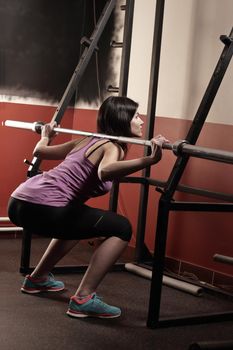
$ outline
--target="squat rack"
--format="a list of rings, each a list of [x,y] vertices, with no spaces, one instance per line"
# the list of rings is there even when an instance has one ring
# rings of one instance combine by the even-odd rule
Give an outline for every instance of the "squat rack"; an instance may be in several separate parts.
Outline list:
[[[233,319],[233,311],[209,315],[202,315],[187,317],[182,317],[171,319],[159,319],[161,295],[162,283],[162,277],[163,273],[169,215],[170,211],[193,211],[224,212],[233,212],[233,203],[216,203],[194,202],[181,202],[173,200],[173,196],[190,157],[188,154],[182,154],[176,161],[160,198],[158,207],[156,237],[154,252],[154,256],[152,264],[152,277],[148,317],[147,323],[148,327],[155,328],[161,326],[165,326],[185,324],[190,324],[204,322],[213,322]],[[231,59],[233,54],[233,27],[229,36],[221,35],[220,39],[225,45],[215,69],[205,92],[193,121],[191,126],[185,139],[192,145],[196,143],[213,102]]]

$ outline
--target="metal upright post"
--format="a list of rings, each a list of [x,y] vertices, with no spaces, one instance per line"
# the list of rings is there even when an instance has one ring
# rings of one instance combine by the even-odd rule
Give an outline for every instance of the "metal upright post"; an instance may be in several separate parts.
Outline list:
[[[118,92],[119,96],[127,96],[128,83],[129,67],[131,47],[132,29],[133,22],[134,4],[135,0],[127,0],[126,2],[125,11],[124,28],[122,48],[121,62],[120,75],[119,90]],[[112,189],[110,194],[109,205],[109,209],[116,212],[118,203],[119,186],[119,182],[115,181]]]
[[[166,246],[167,232],[169,216],[169,203],[161,197],[159,204],[157,216],[158,220],[157,222],[156,239],[154,254],[153,266],[150,293],[150,302],[149,306],[148,315],[147,326],[150,327],[155,328],[159,325],[160,305],[161,296],[162,288],[163,272],[165,256]]]
[[[154,131],[155,119],[157,96],[158,82],[159,76],[160,54],[161,50],[162,30],[163,26],[164,8],[165,0],[157,0],[156,4],[155,19],[152,53],[151,66],[148,103],[147,114],[147,122],[146,139],[152,139]],[[149,185],[147,181],[145,184],[141,186],[138,219],[137,227],[136,250],[136,261],[140,263],[145,259],[146,255],[149,255],[146,247],[144,242],[147,210],[149,189]],[[149,167],[142,171],[142,177],[150,177],[150,167]],[[145,155],[149,154],[150,150],[146,149],[145,151]]]
[[[133,0],[127,0],[126,2],[125,13],[124,30],[123,37],[123,45],[121,59],[120,77],[119,88],[119,96],[125,96],[127,95],[128,83],[129,67],[130,59],[131,48],[132,30],[133,23],[134,5],[135,1]]]

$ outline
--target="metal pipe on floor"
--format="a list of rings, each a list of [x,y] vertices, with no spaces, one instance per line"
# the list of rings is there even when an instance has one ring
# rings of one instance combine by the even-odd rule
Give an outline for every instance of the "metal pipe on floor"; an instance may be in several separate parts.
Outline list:
[[[15,227],[11,226],[13,227],[0,227],[0,232],[10,232],[21,231],[24,229],[21,227]]]
[[[215,254],[213,257],[213,258],[215,261],[228,264],[233,265],[233,257],[226,256],[218,254]]]
[[[10,221],[9,217],[0,217],[0,222],[10,222]]]
[[[170,287],[189,293],[196,296],[201,296],[203,291],[201,287],[193,285],[189,283],[173,278],[167,276],[163,276],[163,284]],[[126,270],[130,272],[134,273],[151,280],[152,276],[152,271],[151,271],[147,269],[136,265],[132,263],[126,263],[125,266]]]
[[[18,231],[22,231],[23,229],[23,228],[15,226],[3,226],[5,227],[1,226],[0,227],[0,232],[8,232],[13,231],[11,232]],[[0,217],[0,226],[1,225],[1,223],[6,223],[4,222],[11,223],[9,217]]]
[[[226,349],[232,350],[233,348],[233,341],[229,340],[231,341],[203,341],[194,343],[190,345],[189,350],[228,350]]]

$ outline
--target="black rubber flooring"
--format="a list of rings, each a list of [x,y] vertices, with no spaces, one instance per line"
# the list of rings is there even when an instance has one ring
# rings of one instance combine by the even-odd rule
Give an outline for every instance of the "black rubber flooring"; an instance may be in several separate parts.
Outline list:
[[[19,265],[21,249],[21,239],[0,239],[0,290],[1,294],[0,303],[0,350],[68,350],[81,349],[90,350],[125,349],[188,350],[191,343],[205,341],[220,341],[233,340],[233,321],[164,328],[150,329],[146,327],[150,285],[150,281],[127,272],[112,272],[107,275],[97,293],[111,304],[119,306],[122,310],[122,315],[119,319],[105,320],[88,318],[84,319],[72,319],[66,315],[69,298],[73,294],[83,274],[69,274],[57,275],[56,278],[60,279],[66,284],[66,291],[58,293],[46,293],[34,296],[21,293],[20,288],[23,278],[19,271]],[[168,317],[187,316],[209,312],[220,312],[233,310],[233,303],[229,298],[221,297],[207,293],[200,297],[196,297],[180,291],[164,286],[163,291],[161,309],[161,317]],[[92,248],[85,244],[81,244],[73,250],[68,256],[61,261],[62,265],[68,264],[75,265],[88,263]],[[32,264],[36,263],[48,241],[36,238],[33,242],[32,249]]]

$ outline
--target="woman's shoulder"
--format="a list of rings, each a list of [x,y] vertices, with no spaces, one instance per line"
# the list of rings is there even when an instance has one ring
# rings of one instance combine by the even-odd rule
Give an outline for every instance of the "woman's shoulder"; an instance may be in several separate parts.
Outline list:
[[[111,152],[118,152],[120,156],[119,158],[122,159],[124,158],[124,151],[120,144],[111,140],[106,140],[105,144],[102,146],[104,147],[106,151]]]

